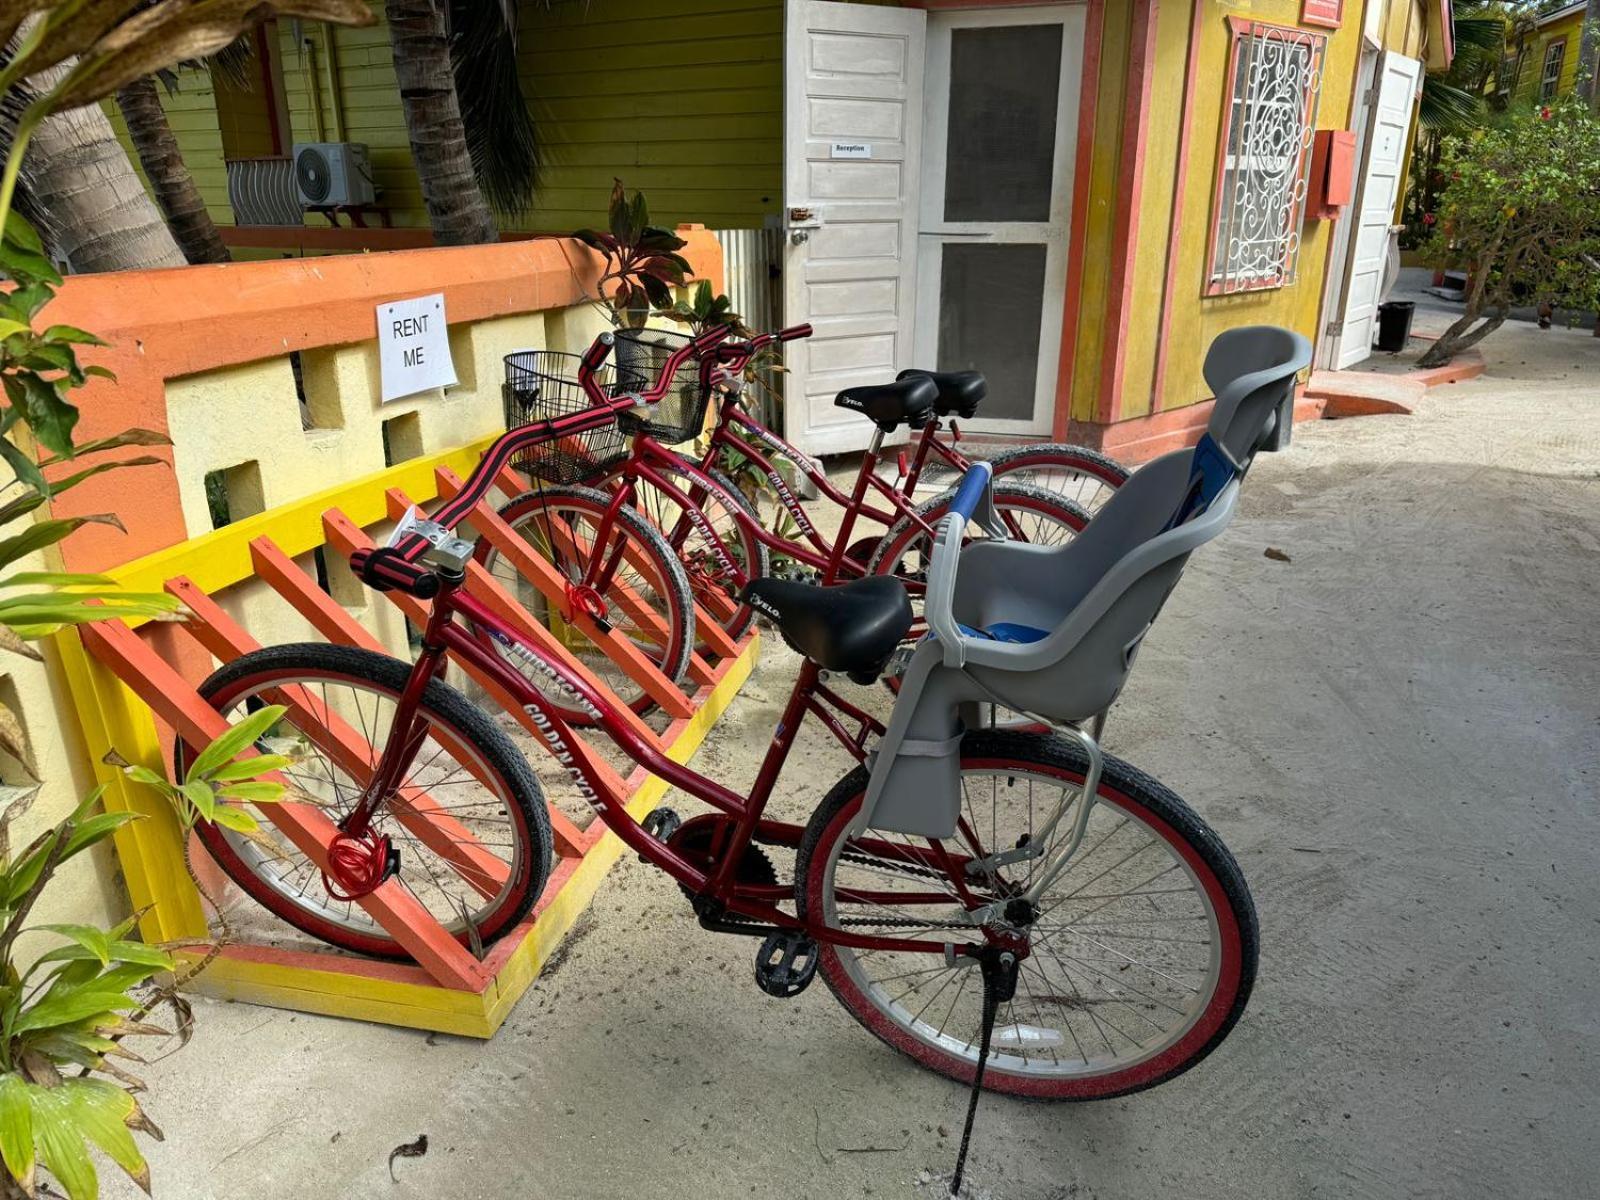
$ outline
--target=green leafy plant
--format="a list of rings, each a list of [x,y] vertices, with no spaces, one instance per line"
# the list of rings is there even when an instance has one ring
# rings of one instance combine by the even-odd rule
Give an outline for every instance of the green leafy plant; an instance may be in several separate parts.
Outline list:
[[[15,804],[0,819],[0,962],[5,975],[0,987],[0,1156],[6,1168],[4,1196],[35,1196],[40,1166],[49,1172],[72,1200],[96,1197],[99,1183],[89,1147],[97,1147],[148,1191],[149,1171],[132,1135],[135,1130],[161,1137],[133,1096],[139,1081],[110,1059],[139,1060],[119,1043],[129,1034],[167,1032],[144,1023],[132,990],[172,964],[165,951],[128,938],[137,915],[109,930],[74,924],[29,924],[33,908],[63,865],[105,839],[136,816],[128,812],[94,813],[101,792],[95,791],[64,820],[41,833],[19,853],[9,851],[10,824],[27,805]],[[28,963],[18,954],[21,939],[50,934],[52,943]]]
[[[677,252],[687,244],[670,231],[650,224],[648,206],[642,191],[628,197],[619,178],[615,183],[609,205],[609,231],[603,233],[588,229],[577,230],[571,237],[598,252],[605,262],[598,284],[598,299],[616,326],[643,327],[655,311],[670,313],[674,306],[673,288],[683,286],[691,274],[690,263]]]
[[[731,300],[726,294],[715,293],[710,280],[697,280],[693,289],[686,287],[678,289],[673,304],[661,314],[679,323],[687,325],[692,333],[698,335],[712,328],[731,325],[736,332],[745,332],[742,318],[732,310]]]
[[[1419,360],[1421,366],[1439,366],[1493,332],[1508,316],[1513,303],[1543,303],[1586,310],[1600,308],[1600,121],[1580,99],[1568,98],[1548,106],[1513,110],[1496,123],[1446,143],[1440,168],[1446,179],[1424,253],[1434,266],[1465,271],[1469,279],[1464,312]]]
[[[30,914],[60,867],[138,817],[132,812],[95,812],[104,788],[93,791],[66,819],[41,834],[18,855],[9,853],[9,824],[27,808],[26,801],[0,814],[0,1015],[0,1156],[8,1175],[0,1180],[0,1197],[37,1196],[40,1167],[74,1200],[94,1200],[99,1182],[89,1147],[99,1149],[148,1193],[149,1169],[132,1135],[135,1130],[162,1137],[136,1101],[141,1081],[113,1060],[143,1061],[121,1042],[130,1035],[171,1035],[144,1018],[208,965],[226,942],[226,930],[206,955],[146,1001],[138,1000],[133,990],[176,965],[167,950],[128,938],[141,913],[108,930],[83,924],[29,923]],[[123,764],[126,774],[169,799],[186,836],[201,819],[249,834],[259,831],[255,816],[237,805],[271,803],[283,797],[283,785],[258,779],[260,774],[287,766],[290,760],[274,754],[237,758],[283,716],[281,705],[258,710],[217,738],[195,759],[180,785],[143,766]],[[55,941],[25,965],[18,951],[22,937],[49,934]]]

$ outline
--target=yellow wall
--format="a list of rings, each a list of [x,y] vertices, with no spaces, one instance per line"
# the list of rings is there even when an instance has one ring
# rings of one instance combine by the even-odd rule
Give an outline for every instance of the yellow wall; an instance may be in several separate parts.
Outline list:
[[[548,167],[530,227],[563,231],[601,222],[613,177],[645,192],[658,223],[699,222],[714,228],[758,227],[781,208],[783,0],[590,0],[586,3],[525,3],[519,48],[524,83],[547,150]]]
[[[1202,0],[1201,40],[1193,101],[1186,118],[1183,109],[1185,66],[1193,10],[1190,0],[1158,0],[1156,35],[1157,54],[1145,147],[1143,195],[1139,198],[1134,279],[1119,416],[1123,420],[1182,407],[1210,398],[1199,370],[1208,344],[1222,331],[1245,324],[1268,323],[1292,327],[1316,341],[1333,221],[1304,221],[1295,283],[1276,289],[1214,297],[1204,295],[1213,225],[1218,149],[1223,127],[1231,35],[1228,15],[1291,27],[1300,25],[1301,0],[1257,0],[1249,5]],[[1115,253],[1106,212],[1113,204],[1121,132],[1101,121],[1098,130],[1078,348],[1070,411],[1076,420],[1094,420],[1104,362],[1103,263]],[[1342,28],[1327,33],[1317,129],[1348,129],[1359,62],[1363,16],[1361,0],[1347,0]],[[1119,71],[1127,55],[1122,22],[1108,10],[1102,65],[1101,110],[1122,113],[1126,87]],[[1161,299],[1166,283],[1182,120],[1190,121],[1188,162],[1169,324],[1160,326]],[[1391,0],[1381,25],[1386,46],[1416,56],[1422,53],[1423,19],[1412,0]],[[1158,349],[1166,341],[1167,363],[1162,395],[1153,396]]]
[[[1527,37],[1525,53],[1521,57],[1514,93],[1516,99],[1532,101],[1539,98],[1545,59],[1549,46],[1555,42],[1565,40],[1566,46],[1555,95],[1569,95],[1576,87],[1583,21],[1586,10],[1579,9],[1536,30]]]

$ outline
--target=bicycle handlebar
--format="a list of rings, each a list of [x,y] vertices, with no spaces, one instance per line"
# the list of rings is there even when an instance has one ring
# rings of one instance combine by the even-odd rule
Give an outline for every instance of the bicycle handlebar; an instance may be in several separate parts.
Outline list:
[[[616,341],[611,333],[602,334],[583,355],[578,370],[579,379],[593,407],[510,430],[494,442],[456,496],[433,514],[425,524],[451,530],[467,517],[488,492],[499,472],[510,464],[516,452],[541,443],[586,432],[614,422],[618,414],[643,403],[656,403],[665,396],[681,363],[691,354],[703,355],[731,335],[732,328],[721,325],[691,339],[669,356],[655,384],[644,392],[616,397],[605,396],[593,377]],[[360,550],[351,555],[350,568],[363,582],[378,590],[401,590],[425,600],[439,594],[443,581],[434,569],[417,563],[434,543],[420,533],[406,533],[391,546]]]
[[[939,521],[927,563],[924,608],[925,620],[941,646],[946,666],[960,668],[965,662],[964,634],[953,614],[954,589],[965,532],[969,523],[978,523],[992,537],[1005,538],[1006,531],[993,509],[992,468],[988,462],[975,462],[965,472],[945,515]]]

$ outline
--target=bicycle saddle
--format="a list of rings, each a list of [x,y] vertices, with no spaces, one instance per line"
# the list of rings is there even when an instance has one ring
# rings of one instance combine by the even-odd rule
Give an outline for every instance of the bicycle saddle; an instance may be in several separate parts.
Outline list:
[[[791,647],[827,670],[846,672],[859,683],[873,683],[914,620],[910,601],[900,581],[888,576],[870,576],[836,586],[822,586],[767,577],[751,581],[740,598],[773,621]]]
[[[914,368],[899,373],[897,381],[920,376],[931,379],[939,391],[934,405],[936,413],[941,416],[955,415],[967,419],[972,418],[987,393],[986,377],[979,371],[937,372]]]
[[[887,384],[863,386],[847,389],[836,395],[835,406],[860,412],[872,420],[886,433],[892,432],[903,422],[914,428],[922,428],[932,418],[938,390],[933,381],[925,377],[902,378]]]

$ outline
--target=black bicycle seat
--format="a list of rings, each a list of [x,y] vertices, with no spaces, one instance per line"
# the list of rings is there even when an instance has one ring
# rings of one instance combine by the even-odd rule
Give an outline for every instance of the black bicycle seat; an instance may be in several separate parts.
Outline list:
[[[903,422],[914,428],[921,428],[932,419],[938,391],[933,381],[924,377],[900,379],[891,383],[850,388],[837,394],[835,406],[863,413],[886,433],[892,432]]]
[[[741,598],[776,624],[790,646],[825,669],[845,672],[859,682],[872,683],[914,621],[910,601],[901,582],[889,576],[870,576],[832,587],[772,578],[758,578],[746,586]]]
[[[986,377],[979,371],[965,371],[939,372],[913,368],[900,373],[896,379],[903,380],[920,376],[933,380],[938,390],[934,411],[941,416],[959,416],[965,419],[972,418],[987,393]]]

